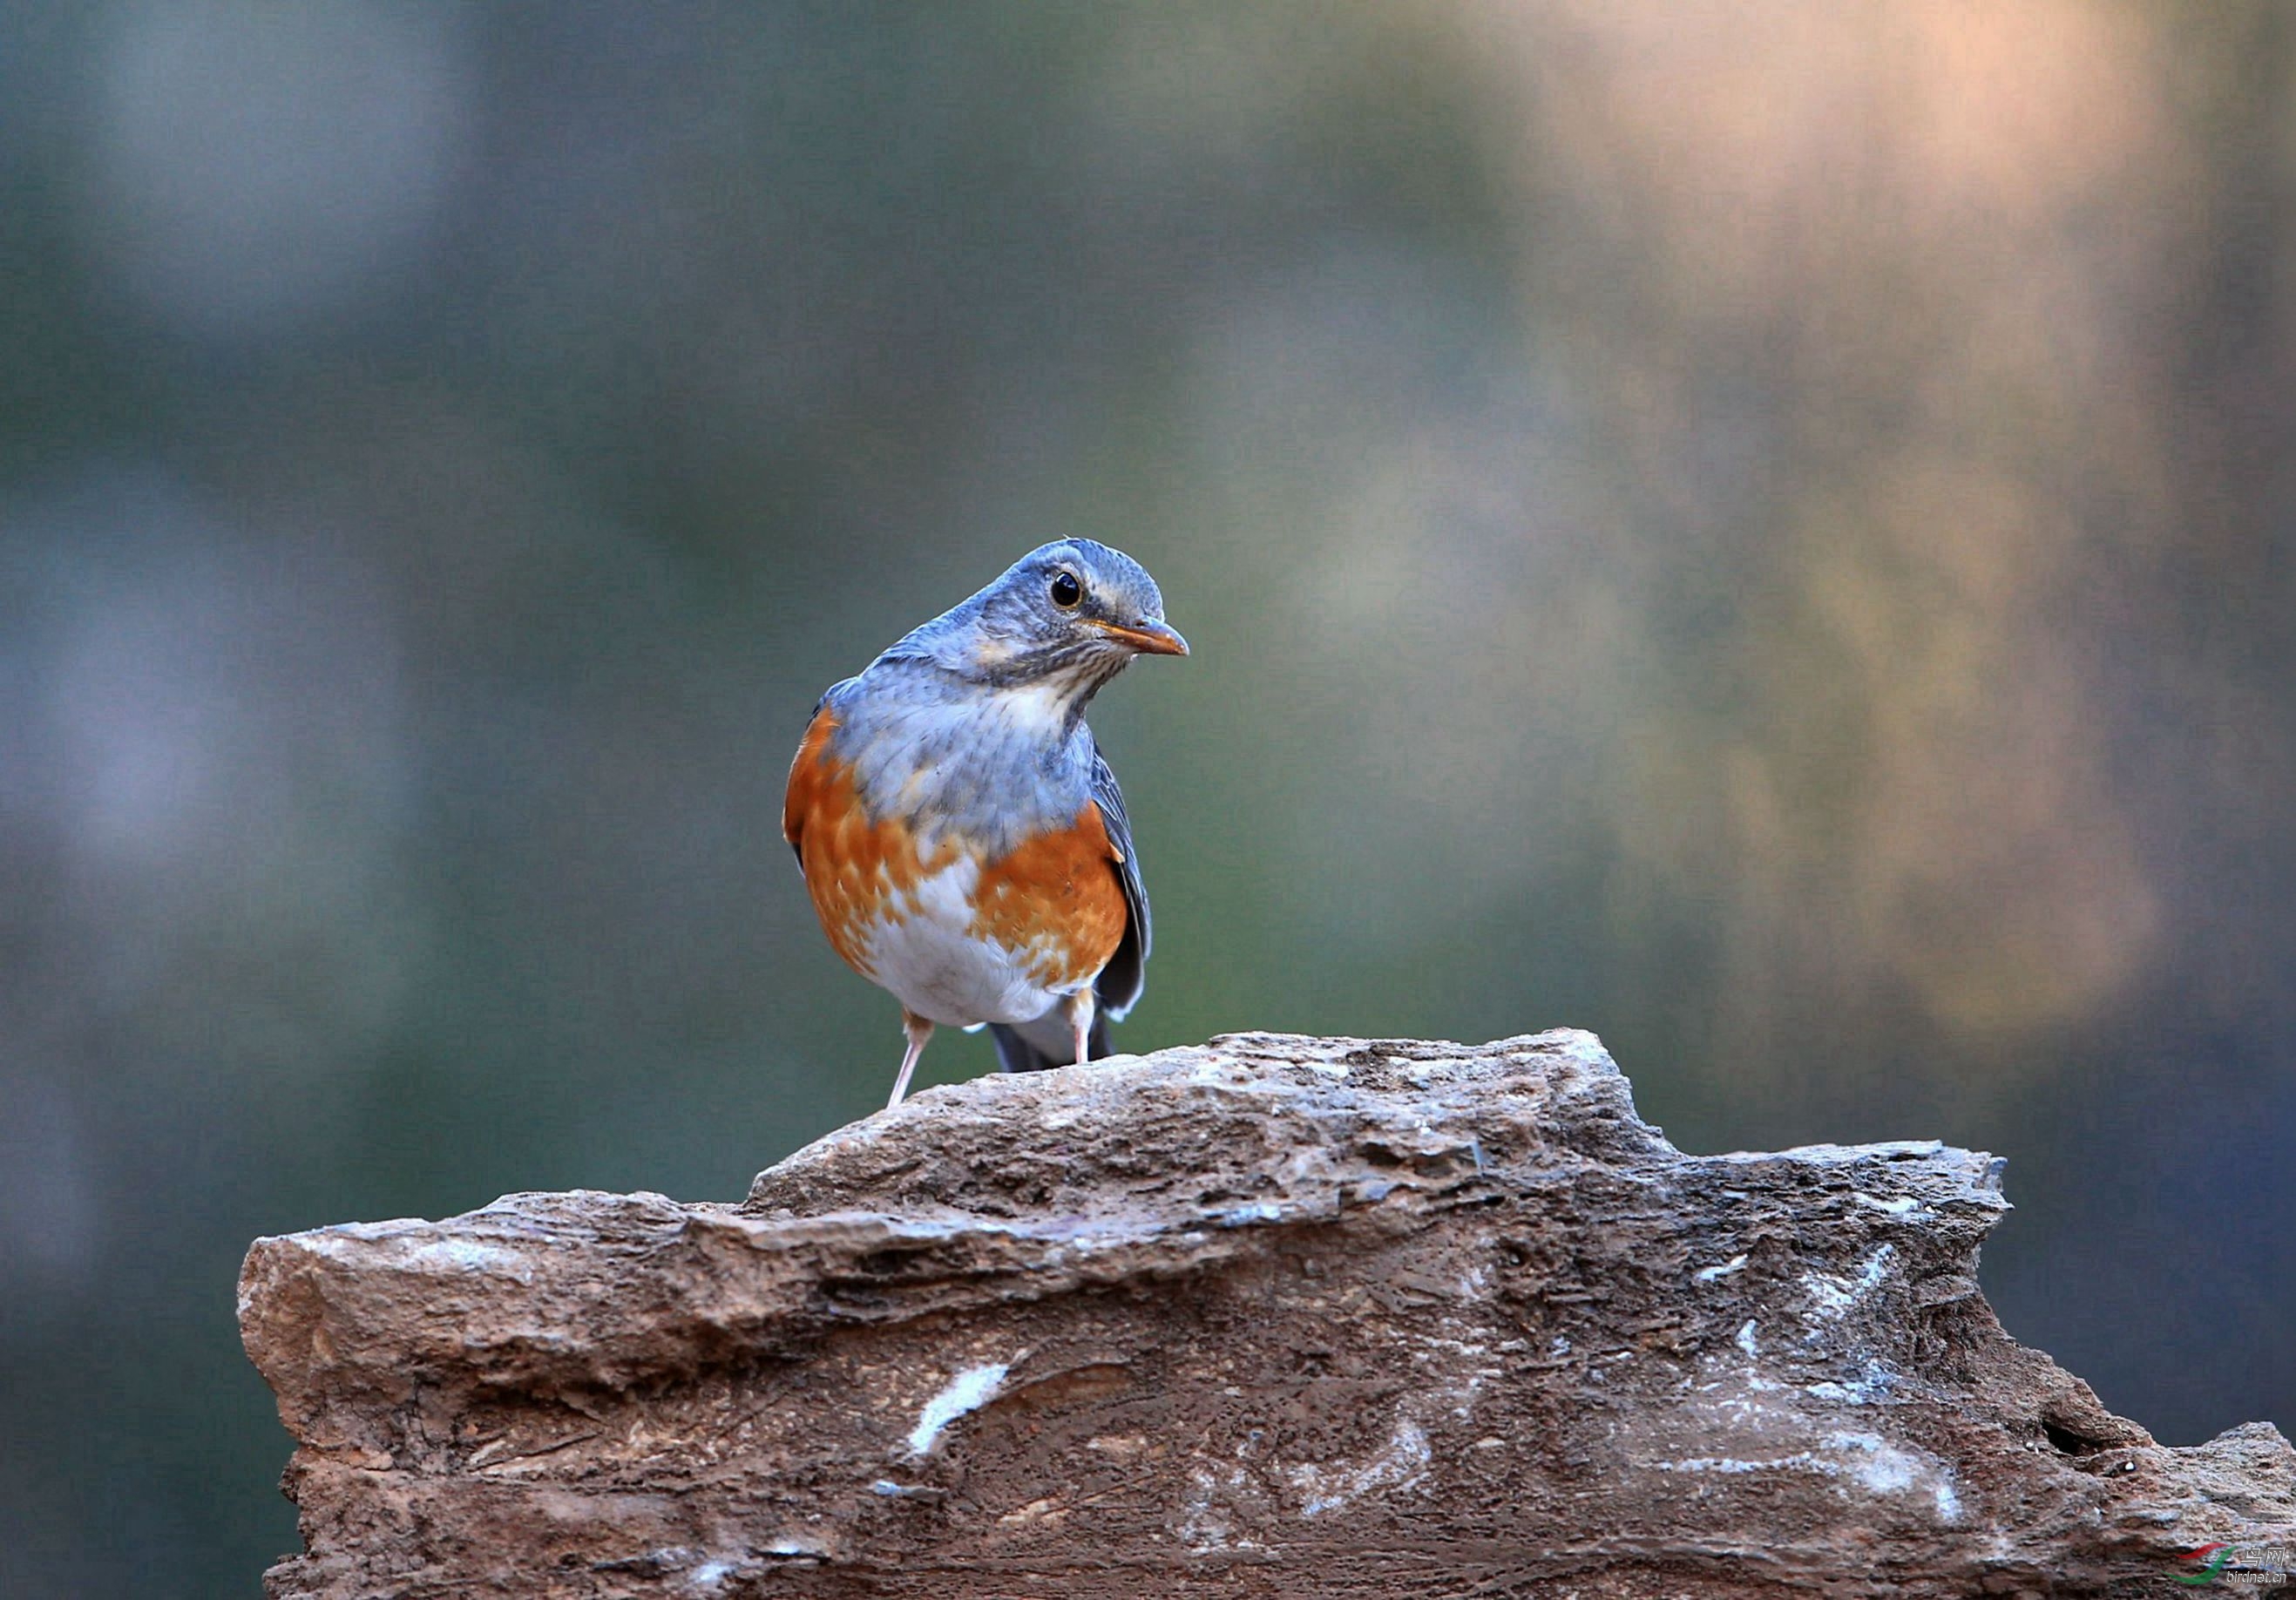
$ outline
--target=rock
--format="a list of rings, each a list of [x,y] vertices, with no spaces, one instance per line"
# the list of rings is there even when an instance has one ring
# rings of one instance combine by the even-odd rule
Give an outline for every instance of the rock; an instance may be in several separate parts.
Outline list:
[[[2255,1594],[2296,1538],[2296,1455],[2276,1430],[2253,1424],[2194,1449],[2164,1448],[1998,1325],[1976,1285],[1979,1244],[2005,1207],[1994,1160],[1927,1142],[1685,1157],[1635,1115],[1628,1084],[1591,1035],[1561,1031],[1483,1046],[1240,1035],[1142,1058],[932,1089],[816,1143],[759,1177],[741,1207],[590,1192],[514,1195],[448,1221],[354,1224],[255,1243],[242,1275],[242,1335],[299,1446],[286,1476],[308,1549],[267,1575],[272,1596],[1628,1596],[2162,1594],[2183,1551],[2232,1541],[2216,1591]]]

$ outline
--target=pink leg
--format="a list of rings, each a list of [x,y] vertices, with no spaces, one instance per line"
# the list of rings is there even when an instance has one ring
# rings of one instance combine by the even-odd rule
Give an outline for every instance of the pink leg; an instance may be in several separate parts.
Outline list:
[[[1068,1010],[1074,1033],[1074,1063],[1083,1064],[1089,1060],[1089,1033],[1095,1009],[1095,992],[1089,984],[1070,999]]]
[[[906,1092],[915,1065],[932,1033],[934,1024],[908,1012],[903,1011],[904,1030],[908,1042],[888,1105],[889,1110],[900,1104]]]

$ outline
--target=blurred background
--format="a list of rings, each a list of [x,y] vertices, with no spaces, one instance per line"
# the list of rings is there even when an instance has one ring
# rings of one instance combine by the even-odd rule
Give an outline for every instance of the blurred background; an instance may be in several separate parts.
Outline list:
[[[0,1589],[19,1595],[244,1595],[295,1535],[275,1481],[290,1448],[234,1329],[234,1271],[252,1236],[350,1219],[455,1213],[512,1190],[584,1186],[735,1199],[754,1170],[882,1101],[900,1046],[895,1007],[829,953],[777,831],[785,764],[818,691],[1047,537],[1089,534],[1144,560],[1197,653],[1130,672],[1094,710],[1128,797],[1159,918],[1149,995],[1119,1040],[1137,1051],[1242,1027],[1480,1039],[1567,1023],[1598,1030],[1677,1143],[1695,1151],[1933,1135],[2006,1154],[2012,1199],[1984,1276],[2003,1320],[2171,1443],[2296,1411],[2296,13],[2267,4],[1139,4],[1081,6],[6,4],[0,15]],[[988,1071],[988,1040],[943,1035],[925,1082]]]

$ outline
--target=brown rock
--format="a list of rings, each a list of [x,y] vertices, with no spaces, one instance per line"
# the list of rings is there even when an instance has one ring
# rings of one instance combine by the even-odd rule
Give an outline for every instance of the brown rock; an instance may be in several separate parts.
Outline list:
[[[517,1195],[448,1221],[351,1225],[257,1242],[242,1275],[242,1329],[299,1446],[287,1476],[308,1550],[268,1574],[273,1596],[1628,1596],[2169,1594],[2178,1553],[2218,1539],[2239,1546],[2211,1592],[2258,1593],[2296,1543],[2296,1453],[2274,1428],[2252,1424],[2194,1449],[2162,1448],[2044,1357],[2007,1339],[1976,1287],[1978,1245],[2005,1206],[1990,1159],[1928,1143],[1685,1157],[1635,1116],[1627,1084],[1591,1035],[1559,1032],[1481,1046],[1242,1035],[1144,1058],[934,1089],[820,1141],[760,1176],[740,1208],[589,1192]]]

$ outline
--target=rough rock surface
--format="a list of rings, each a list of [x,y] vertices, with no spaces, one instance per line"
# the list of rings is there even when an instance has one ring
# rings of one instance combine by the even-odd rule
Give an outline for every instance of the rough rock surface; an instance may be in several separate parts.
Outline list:
[[[1239,1035],[1145,1058],[937,1088],[817,1142],[761,1176],[739,1208],[598,1193],[516,1195],[448,1221],[348,1225],[256,1243],[242,1276],[242,1334],[299,1445],[287,1475],[308,1550],[268,1574],[273,1596],[1376,1596],[2165,1595],[2181,1551],[2234,1541],[2213,1592],[2259,1593],[2296,1541],[2296,1453],[2262,1424],[2177,1450],[2105,1412],[2085,1384],[2005,1336],[1976,1286],[1978,1245],[2005,1205],[1992,1160],[1928,1143],[1685,1157],[1634,1114],[1628,1085],[1592,1036],[1562,1031],[1483,1046]]]

